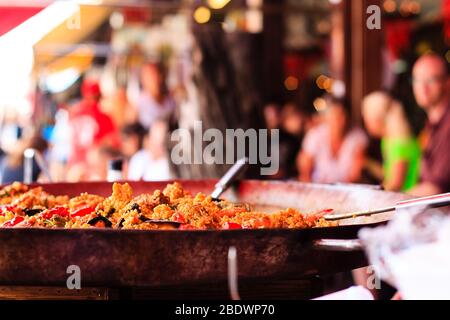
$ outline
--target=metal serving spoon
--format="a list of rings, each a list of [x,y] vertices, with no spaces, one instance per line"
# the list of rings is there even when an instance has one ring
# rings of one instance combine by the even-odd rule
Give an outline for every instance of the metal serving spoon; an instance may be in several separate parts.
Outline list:
[[[218,182],[215,186],[215,188],[211,194],[213,201],[221,201],[219,198],[221,194],[227,190],[239,175],[241,173],[247,168],[249,158],[245,157],[236,161],[236,162],[224,175]]]
[[[376,214],[388,212],[411,207],[416,206],[422,206],[428,208],[435,208],[442,207],[450,205],[450,193],[445,193],[431,196],[412,199],[398,202],[394,205],[389,207],[380,208],[369,210],[350,213],[340,214],[329,214],[322,217],[326,220],[339,220],[358,217],[361,216],[368,216]]]

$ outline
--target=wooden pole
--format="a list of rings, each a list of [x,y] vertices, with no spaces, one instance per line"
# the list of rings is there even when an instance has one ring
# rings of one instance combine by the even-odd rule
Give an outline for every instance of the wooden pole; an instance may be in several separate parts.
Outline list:
[[[372,5],[376,5],[381,9],[381,0],[343,0],[341,4],[335,8],[334,14],[337,20],[344,22],[336,27],[342,28],[343,40],[344,57],[338,56],[334,58],[342,61],[334,61],[334,65],[338,66],[341,64],[345,67],[335,70],[339,78],[344,80],[346,84],[346,90],[347,96],[351,104],[352,121],[356,124],[361,125],[361,103],[364,96],[373,91],[381,89],[382,81],[382,58],[383,36],[383,26],[381,23],[381,29],[376,29],[370,30],[367,26],[367,20],[370,16],[367,12],[367,8]],[[332,41],[342,41],[339,37],[339,32],[334,32],[338,35]]]
[[[282,98],[284,94],[283,78],[284,74],[283,69],[283,50],[284,26],[283,11],[265,11],[263,21],[264,28],[263,31],[263,48],[264,88],[264,97],[266,101],[274,99],[276,100]],[[272,5],[277,5],[282,6],[285,0],[265,0],[264,4],[269,6]]]

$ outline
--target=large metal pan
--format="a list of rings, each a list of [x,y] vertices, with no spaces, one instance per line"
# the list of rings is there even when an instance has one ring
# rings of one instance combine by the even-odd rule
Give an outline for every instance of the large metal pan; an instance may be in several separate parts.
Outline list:
[[[132,287],[167,285],[221,281],[227,279],[227,254],[230,246],[236,246],[240,279],[268,278],[289,279],[344,271],[364,266],[366,262],[363,252],[345,252],[322,250],[314,247],[314,241],[320,239],[353,239],[361,227],[380,224],[387,221],[392,213],[372,217],[363,217],[342,221],[339,227],[296,230],[279,229],[182,231],[174,230],[150,231],[140,230],[82,229],[0,229],[0,285],[11,285],[64,286],[68,277],[67,270],[70,265],[80,266],[82,286]],[[307,184],[291,182],[242,181],[237,188],[226,193],[224,197],[241,202],[246,202],[268,210],[272,208],[294,207],[308,213],[327,208],[333,208],[338,212],[347,212],[389,205],[407,198],[405,195],[355,186],[334,186]],[[67,183],[43,184],[43,188],[50,193],[73,196],[86,192],[107,196],[111,193],[111,184],[105,182],[71,184]],[[182,181],[184,187],[193,192],[212,192],[216,181],[212,180]],[[131,182],[134,192],[138,194],[164,188],[167,182]]]

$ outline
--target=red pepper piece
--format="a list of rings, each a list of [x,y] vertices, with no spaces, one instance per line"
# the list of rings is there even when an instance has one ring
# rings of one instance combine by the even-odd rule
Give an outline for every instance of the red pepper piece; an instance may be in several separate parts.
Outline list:
[[[78,217],[82,217],[87,215],[90,214],[96,210],[94,209],[96,208],[92,207],[87,206],[89,207],[84,207],[74,211],[69,215],[73,218]]]
[[[3,205],[5,206],[0,206],[0,216],[5,216],[6,212],[8,211],[13,212],[13,211],[16,207],[17,206],[9,205]]]
[[[230,222],[226,222],[223,226],[223,229],[229,229],[227,230],[238,229],[242,229],[242,225],[241,225],[237,223]]]
[[[61,217],[65,217],[69,216],[69,211],[67,208],[63,207],[54,207],[56,208],[49,209],[41,213],[40,216],[45,219],[50,219],[55,215],[57,215]]]
[[[23,222],[25,220],[24,217],[20,216],[17,216],[12,219],[4,223],[3,223],[2,227],[13,227],[21,222]]]
[[[305,219],[309,221],[313,221],[315,218],[316,220],[322,218],[323,216],[334,212],[334,209],[329,208],[320,211],[316,213],[311,215],[307,215]]]
[[[184,224],[186,224],[187,223],[185,218],[183,214],[179,213],[175,213],[173,217],[173,221],[178,222]]]

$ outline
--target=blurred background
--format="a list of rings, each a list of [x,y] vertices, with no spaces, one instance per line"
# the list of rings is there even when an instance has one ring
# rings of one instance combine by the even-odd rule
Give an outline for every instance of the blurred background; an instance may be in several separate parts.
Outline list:
[[[422,137],[426,116],[416,103],[412,92],[411,69],[415,59],[433,51],[450,62],[450,0],[126,0],[40,1],[0,1],[0,175],[2,184],[24,179],[24,150],[33,148],[43,155],[50,174],[43,174],[38,161],[33,164],[33,179],[60,181],[106,180],[110,160],[124,158],[123,179],[153,180],[219,177],[227,168],[221,165],[174,165],[170,160],[170,135],[177,127],[193,131],[195,121],[201,120],[205,129],[216,128],[224,132],[226,128],[280,129],[280,171],[272,179],[299,179],[303,181],[383,184],[391,190],[407,190],[415,185],[418,173],[398,183],[387,183],[386,159],[383,155],[383,125],[377,120],[386,118],[382,106],[387,95],[396,99],[403,113],[392,122],[403,123],[414,144],[412,157],[418,162],[423,148]],[[332,134],[330,147],[344,165],[334,172],[312,172],[310,163],[316,148],[327,139],[320,130],[310,131],[326,125]],[[365,11],[370,4],[380,7],[381,29],[370,30],[365,23],[370,15]],[[249,170],[248,177],[259,178],[257,170]],[[380,90],[372,99],[364,100],[365,96]],[[317,163],[328,161],[318,154]],[[375,101],[375,107],[363,107]]]

